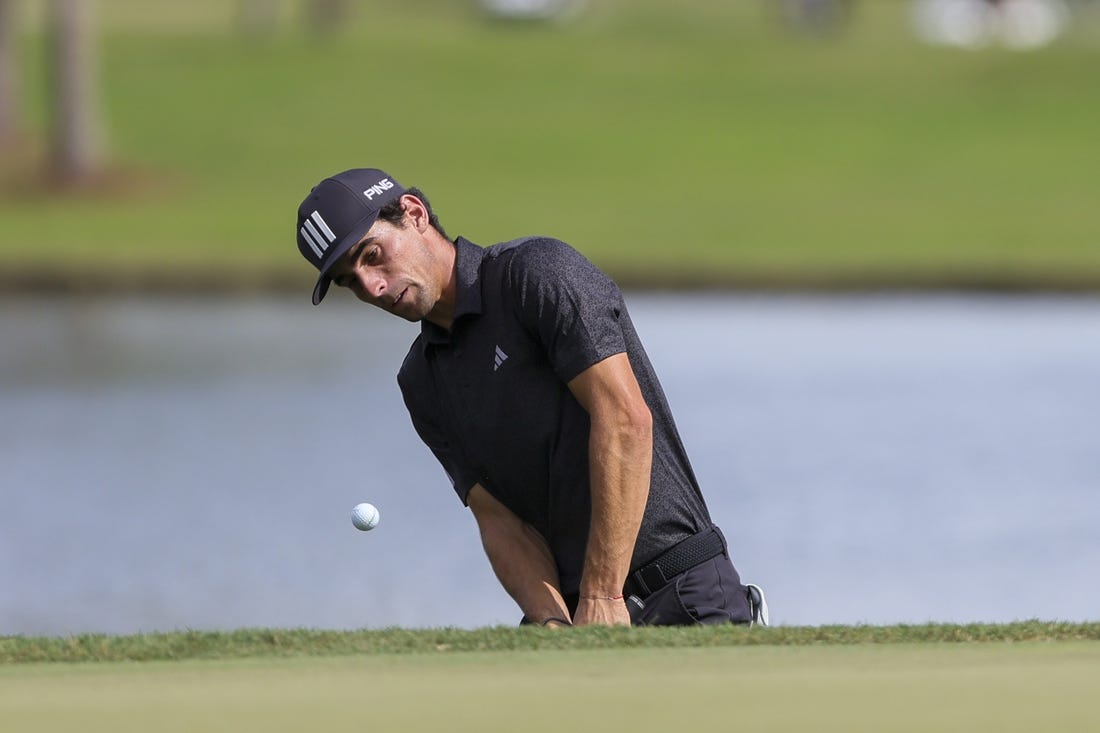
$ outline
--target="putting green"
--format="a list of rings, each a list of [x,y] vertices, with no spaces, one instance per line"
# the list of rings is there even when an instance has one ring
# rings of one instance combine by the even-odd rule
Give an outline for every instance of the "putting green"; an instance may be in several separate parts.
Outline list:
[[[341,730],[435,731],[688,730],[700,725],[757,731],[973,731],[1096,730],[1100,724],[1100,710],[1093,701],[1100,679],[1100,645],[1090,642],[998,644],[932,644],[464,653],[215,661],[17,665],[0,668],[0,722],[11,731],[224,730],[240,731]]]

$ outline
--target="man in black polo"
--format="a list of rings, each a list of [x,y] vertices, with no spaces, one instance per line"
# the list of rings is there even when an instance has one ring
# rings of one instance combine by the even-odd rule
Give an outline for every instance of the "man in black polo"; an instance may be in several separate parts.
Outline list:
[[[353,169],[323,180],[299,206],[297,239],[300,252],[320,271],[312,301],[319,304],[331,282],[350,289],[359,299],[422,325],[397,378],[416,430],[446,470],[460,499],[473,510],[491,566],[528,621],[548,625],[617,624],[766,623],[767,608],[758,587],[743,585],[728,556],[724,538],[710,518],[662,390],[614,283],[568,244],[550,238],[531,237],[481,248],[462,238],[448,240],[425,196],[376,169]]]

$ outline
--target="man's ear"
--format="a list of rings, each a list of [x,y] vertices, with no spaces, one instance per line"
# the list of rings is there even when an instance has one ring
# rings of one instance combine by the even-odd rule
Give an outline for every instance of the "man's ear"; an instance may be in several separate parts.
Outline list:
[[[423,233],[430,227],[430,219],[427,208],[419,198],[411,194],[403,194],[400,200],[406,217],[409,222],[418,232]]]

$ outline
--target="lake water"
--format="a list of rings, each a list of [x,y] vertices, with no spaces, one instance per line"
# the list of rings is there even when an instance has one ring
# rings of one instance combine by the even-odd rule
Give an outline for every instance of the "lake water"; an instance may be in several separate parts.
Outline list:
[[[417,327],[338,297],[314,309],[305,297],[238,299],[25,298],[0,300],[0,634],[55,634],[269,626],[334,628],[513,625],[520,615],[488,569],[472,518],[410,426],[393,377]],[[817,297],[632,293],[627,302],[666,390],[713,515],[725,531],[742,577],[765,587],[776,624],[1100,620],[1100,299],[1087,297],[861,296]],[[350,508],[369,500],[381,509],[381,526],[367,534],[351,527]]]

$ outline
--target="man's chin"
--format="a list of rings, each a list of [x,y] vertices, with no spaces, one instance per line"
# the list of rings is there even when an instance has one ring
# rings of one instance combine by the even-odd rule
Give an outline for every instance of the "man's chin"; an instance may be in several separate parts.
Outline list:
[[[424,319],[428,314],[427,309],[422,308],[415,302],[407,302],[403,301],[398,303],[394,309],[389,311],[392,314],[410,322],[418,322]]]

